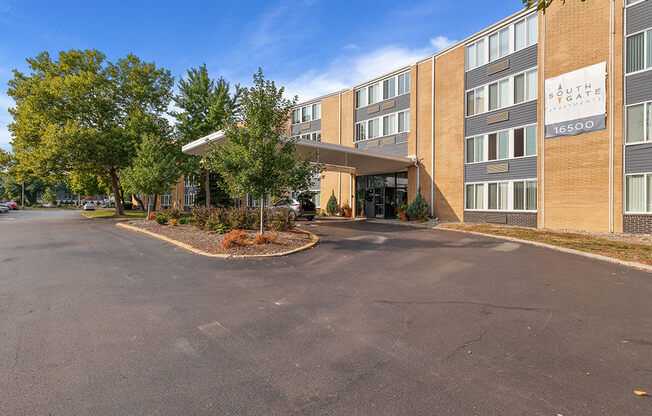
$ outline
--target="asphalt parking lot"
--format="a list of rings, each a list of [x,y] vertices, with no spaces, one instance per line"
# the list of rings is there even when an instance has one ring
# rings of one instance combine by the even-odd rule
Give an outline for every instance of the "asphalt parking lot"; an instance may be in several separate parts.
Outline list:
[[[232,260],[199,257],[152,238],[115,227],[112,220],[88,220],[73,211],[20,211],[0,216],[0,326],[0,413],[10,415],[459,415],[652,415],[652,397],[637,397],[632,390],[652,391],[652,274],[537,247],[452,232],[365,223],[300,223],[323,239],[317,247],[285,258]]]

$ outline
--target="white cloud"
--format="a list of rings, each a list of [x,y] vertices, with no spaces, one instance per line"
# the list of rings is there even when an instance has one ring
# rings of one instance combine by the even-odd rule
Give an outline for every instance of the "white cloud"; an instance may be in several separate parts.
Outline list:
[[[284,84],[289,96],[298,95],[302,101],[350,87],[407,65],[412,64],[425,57],[456,42],[441,35],[430,40],[429,45],[422,48],[416,48],[412,49],[394,45],[385,46],[381,48],[350,57],[338,58],[326,65],[324,69],[311,69],[296,79],[286,81]]]
[[[431,44],[435,49],[435,51],[440,51],[457,42],[457,40],[452,40],[447,37],[443,36],[438,36],[434,38],[429,39]]]

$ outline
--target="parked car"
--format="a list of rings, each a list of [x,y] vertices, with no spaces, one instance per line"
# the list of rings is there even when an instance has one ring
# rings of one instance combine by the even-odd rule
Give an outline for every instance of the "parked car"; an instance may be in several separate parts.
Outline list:
[[[4,213],[9,212],[10,208],[8,207],[4,204],[0,204],[0,213]]]
[[[11,209],[16,210],[20,209],[19,208],[19,206],[13,201],[7,201],[9,202],[5,202],[4,205]]]
[[[92,203],[92,202],[88,202],[84,204],[83,209],[85,211],[94,211],[95,209],[95,204]]]
[[[101,202],[99,205],[100,208],[107,208],[108,206],[106,202]]]
[[[274,212],[278,212],[284,209],[288,210],[288,214],[291,219],[304,218],[308,220],[312,220],[316,214],[316,207],[309,196],[301,196],[301,195],[295,198],[282,198],[273,205],[272,210]]]

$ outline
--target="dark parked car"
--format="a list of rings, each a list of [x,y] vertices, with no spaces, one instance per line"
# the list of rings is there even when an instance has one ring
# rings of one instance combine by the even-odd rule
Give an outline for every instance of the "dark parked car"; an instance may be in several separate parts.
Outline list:
[[[272,208],[272,212],[278,212],[282,210],[287,210],[290,216],[293,220],[299,218],[305,218],[308,220],[312,220],[316,214],[316,206],[308,196],[299,196],[295,198],[290,198],[284,197],[277,201]]]

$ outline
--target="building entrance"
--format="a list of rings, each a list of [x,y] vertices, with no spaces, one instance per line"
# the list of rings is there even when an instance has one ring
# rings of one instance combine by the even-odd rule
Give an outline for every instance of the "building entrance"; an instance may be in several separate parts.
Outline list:
[[[398,172],[389,174],[362,176],[356,176],[356,189],[357,213],[368,218],[396,218],[397,212],[397,208],[402,204],[407,202],[407,172]]]

